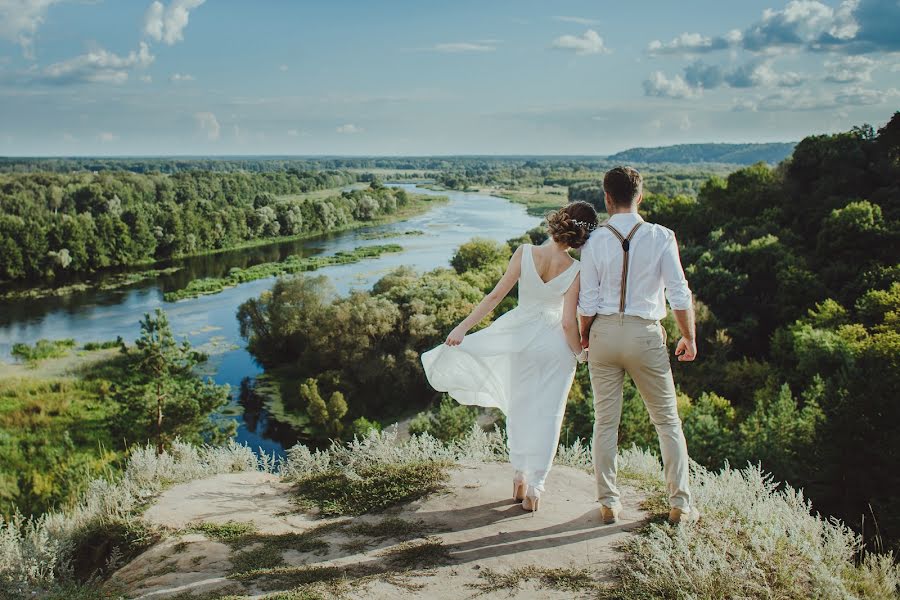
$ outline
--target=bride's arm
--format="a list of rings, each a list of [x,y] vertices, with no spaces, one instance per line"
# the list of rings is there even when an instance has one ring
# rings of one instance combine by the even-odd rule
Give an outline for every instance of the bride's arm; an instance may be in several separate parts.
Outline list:
[[[521,269],[522,245],[513,254],[505,272],[492,291],[488,293],[469,315],[449,334],[445,342],[447,345],[454,346],[459,345],[468,331],[477,324],[487,315],[503,300],[519,279]]]
[[[582,351],[582,347],[578,323],[577,311],[580,287],[580,272],[576,277],[564,296],[564,301],[562,327],[568,344],[573,354],[579,355]]]

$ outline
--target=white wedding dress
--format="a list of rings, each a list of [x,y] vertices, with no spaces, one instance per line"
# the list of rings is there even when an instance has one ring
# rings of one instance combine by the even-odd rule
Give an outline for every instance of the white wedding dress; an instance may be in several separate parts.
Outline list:
[[[501,316],[485,329],[465,336],[461,344],[453,347],[443,344],[422,354],[421,358],[428,381],[437,391],[446,392],[460,404],[499,408],[506,415],[508,446],[511,465],[526,476],[528,484],[541,492],[556,452],[567,398],[576,370],[576,360],[566,341],[562,327],[563,297],[579,272],[580,264],[577,260],[566,270],[548,282],[541,279],[533,260],[531,244],[523,245],[521,271],[518,284],[519,303],[517,307]]]

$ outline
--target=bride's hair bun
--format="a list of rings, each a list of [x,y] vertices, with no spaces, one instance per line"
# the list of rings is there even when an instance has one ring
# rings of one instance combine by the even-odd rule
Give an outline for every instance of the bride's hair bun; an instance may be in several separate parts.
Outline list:
[[[583,201],[575,201],[557,210],[547,214],[546,219],[549,233],[555,242],[567,244],[570,248],[579,248],[585,244],[590,234],[597,226],[598,221],[596,212],[591,204]]]

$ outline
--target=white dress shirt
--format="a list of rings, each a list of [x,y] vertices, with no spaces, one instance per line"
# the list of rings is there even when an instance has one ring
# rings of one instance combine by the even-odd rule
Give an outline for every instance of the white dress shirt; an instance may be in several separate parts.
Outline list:
[[[661,225],[646,223],[638,213],[620,213],[612,216],[607,222],[625,238],[637,222],[643,223],[630,242],[625,309],[625,314],[652,320],[663,319],[666,315],[666,297],[674,310],[691,308],[692,294],[682,268],[674,233]],[[622,273],[623,251],[621,243],[606,227],[597,227],[581,250],[581,273],[579,303],[580,313],[586,316],[618,314]]]

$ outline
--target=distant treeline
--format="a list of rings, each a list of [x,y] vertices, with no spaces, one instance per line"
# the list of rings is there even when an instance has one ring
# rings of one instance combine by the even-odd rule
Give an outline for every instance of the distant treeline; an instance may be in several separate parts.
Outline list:
[[[407,203],[406,192],[382,187],[376,182],[364,190],[337,192],[329,198],[293,199],[291,195],[343,186],[356,182],[354,174],[337,171],[285,171],[266,173],[189,171],[168,175],[157,173],[144,175],[125,171],[81,172],[68,174],[38,173],[0,175],[0,280],[43,280],[69,273],[89,272],[108,267],[131,265],[228,248],[260,239],[325,232],[346,226],[354,220],[367,221]]]
[[[47,171],[58,172],[89,171],[93,172],[119,170],[141,173],[176,173],[185,171],[248,172],[274,172],[288,170],[305,171],[355,169],[409,170],[435,172],[453,171],[474,174],[498,170],[533,169],[555,170],[559,169],[603,171],[621,162],[648,163],[726,163],[734,165],[751,164],[758,161],[779,162],[789,156],[794,144],[698,144],[652,148],[635,148],[610,156],[512,156],[490,155],[395,157],[264,156],[184,157],[0,157],[0,173]]]
[[[629,149],[606,158],[610,161],[620,163],[723,163],[747,165],[762,162],[777,164],[790,156],[796,143],[753,143],[737,144],[715,143],[687,144],[659,147],[641,147]]]

